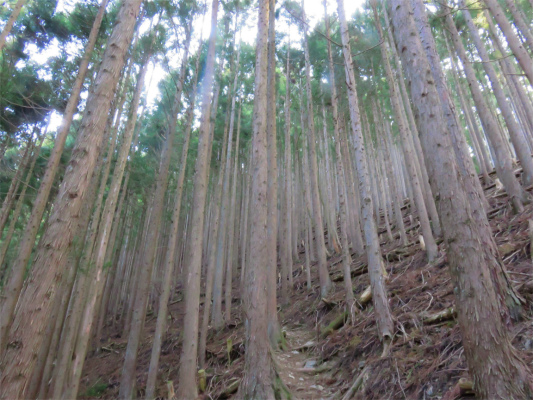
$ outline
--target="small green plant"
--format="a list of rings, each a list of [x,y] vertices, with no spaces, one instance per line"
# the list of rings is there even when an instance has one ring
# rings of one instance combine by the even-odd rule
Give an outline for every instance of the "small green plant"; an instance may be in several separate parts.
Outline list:
[[[105,391],[108,387],[108,384],[101,382],[97,382],[90,387],[89,387],[82,397],[100,397]]]

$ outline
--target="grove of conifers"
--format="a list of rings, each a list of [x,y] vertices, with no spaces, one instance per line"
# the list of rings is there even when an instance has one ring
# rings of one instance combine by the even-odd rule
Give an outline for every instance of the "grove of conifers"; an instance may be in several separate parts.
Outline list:
[[[533,0],[367,0],[350,16],[342,0],[208,0],[10,0],[0,3],[0,399],[147,398],[326,399],[438,398],[533,399],[533,156]]]

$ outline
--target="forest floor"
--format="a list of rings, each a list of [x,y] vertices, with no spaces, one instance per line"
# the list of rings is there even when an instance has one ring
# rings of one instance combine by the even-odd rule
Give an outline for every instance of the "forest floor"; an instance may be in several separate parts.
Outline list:
[[[288,306],[281,306],[279,317],[286,340],[285,349],[273,353],[279,375],[294,399],[341,399],[358,377],[359,386],[352,398],[377,399],[457,399],[468,395],[457,386],[460,379],[470,380],[465,360],[459,327],[454,317],[454,298],[444,248],[440,245],[441,256],[435,263],[429,264],[418,240],[418,224],[410,225],[409,206],[404,207],[404,219],[411,244],[406,248],[400,248],[398,238],[390,242],[385,231],[381,233],[383,258],[387,261],[389,301],[395,322],[395,336],[388,355],[381,358],[382,345],[378,339],[372,304],[360,305],[354,321],[347,321],[341,317],[345,311],[340,256],[334,255],[329,260],[331,277],[336,288],[327,299],[320,298],[316,270],[312,276],[313,290],[307,290],[302,262],[294,265],[294,285]],[[533,366],[533,273],[527,220],[533,218],[533,205],[528,205],[522,213],[514,215],[505,194],[494,185],[485,188],[490,205],[489,217],[494,235],[511,280],[525,300],[520,319],[508,325],[514,345],[528,364]],[[232,313],[235,317],[232,323],[209,337],[207,356],[207,389],[204,399],[231,398],[244,371],[244,327],[237,296],[239,283],[235,280]],[[80,398],[116,398],[127,338],[108,327],[102,353],[88,357],[80,390]],[[163,398],[168,398],[168,380],[176,385],[181,347],[181,322],[183,318],[183,301],[170,305],[171,320],[162,350],[157,394]],[[139,398],[144,394],[156,316],[148,314],[142,346],[139,351],[137,385]],[[354,293],[358,299],[369,284],[364,257],[353,257],[352,276]],[[325,333],[325,328],[334,320],[340,321],[333,330]],[[430,317],[443,312],[441,317],[432,322]]]

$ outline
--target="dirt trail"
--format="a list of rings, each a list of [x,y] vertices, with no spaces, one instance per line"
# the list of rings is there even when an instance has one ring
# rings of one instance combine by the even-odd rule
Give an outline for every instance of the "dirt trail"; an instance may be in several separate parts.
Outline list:
[[[331,372],[326,364],[319,364],[319,358],[312,354],[312,349],[315,345],[315,339],[312,331],[306,330],[304,327],[286,331],[286,336],[287,350],[276,353],[276,361],[278,365],[278,372],[282,380],[291,393],[293,399],[297,399],[314,400],[331,398],[335,391],[328,383],[331,379]]]

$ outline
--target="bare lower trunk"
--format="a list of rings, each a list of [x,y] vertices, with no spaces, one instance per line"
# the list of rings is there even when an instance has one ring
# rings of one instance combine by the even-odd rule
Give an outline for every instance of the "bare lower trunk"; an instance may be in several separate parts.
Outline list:
[[[247,284],[245,290],[246,342],[244,375],[237,394],[237,399],[274,399],[274,370],[268,334],[268,271],[265,265],[269,259],[268,248],[265,244],[267,240],[268,230],[268,182],[268,144],[267,93],[268,39],[269,9],[274,7],[274,0],[259,0],[259,10],[255,80],[252,147],[253,154],[252,161],[252,192],[250,216],[251,221],[250,244],[250,253],[254,255],[250,260],[246,275]]]

